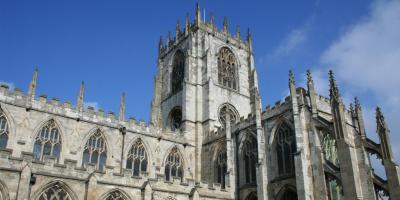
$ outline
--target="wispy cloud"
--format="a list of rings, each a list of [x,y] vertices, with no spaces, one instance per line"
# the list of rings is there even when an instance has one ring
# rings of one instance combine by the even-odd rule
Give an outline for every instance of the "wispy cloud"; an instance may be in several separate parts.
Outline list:
[[[84,104],[85,108],[92,107],[97,110],[98,110],[99,106],[99,103],[97,102],[84,102]]]
[[[325,65],[332,66],[337,74],[337,78],[346,86],[346,90],[355,93],[366,95],[370,94],[381,104],[386,114],[386,118],[392,130],[400,131],[400,94],[400,80],[398,77],[400,73],[400,1],[394,0],[377,0],[372,3],[370,10],[369,15],[359,22],[352,26],[334,42],[330,46],[323,54],[320,62]],[[375,133],[374,110],[373,106],[365,108],[365,120],[370,133]],[[400,134],[391,134],[393,146],[400,146]],[[396,155],[397,160],[400,160],[400,149],[393,149]],[[369,98],[364,101],[370,101]]]

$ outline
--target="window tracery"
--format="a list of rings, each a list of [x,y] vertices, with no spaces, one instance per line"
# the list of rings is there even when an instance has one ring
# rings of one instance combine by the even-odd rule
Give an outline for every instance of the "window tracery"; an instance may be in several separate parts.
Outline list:
[[[100,129],[97,129],[93,135],[89,138],[85,145],[83,155],[83,163],[86,164],[91,163],[89,164],[94,164],[97,170],[103,170],[104,167],[106,163],[107,155],[107,149],[104,137]]]
[[[165,176],[167,181],[171,181],[173,177],[179,177],[181,180],[183,177],[183,161],[177,147],[174,147],[169,154],[166,161],[165,166]]]
[[[7,146],[8,141],[9,137],[8,123],[6,118],[2,110],[0,108],[0,149],[5,149]]]
[[[174,94],[182,90],[183,86],[184,75],[185,67],[185,57],[183,52],[179,50],[175,53],[173,60],[172,72],[171,81],[171,93]]]
[[[222,147],[219,151],[215,162],[216,174],[216,182],[221,184],[221,188],[225,188],[226,182],[225,178],[227,171],[227,156],[226,147]]]
[[[140,174],[140,172],[146,172],[147,170],[148,159],[146,151],[144,147],[144,145],[140,139],[138,139],[131,148],[128,154],[126,168],[132,170],[132,174],[135,176],[139,176]]]
[[[231,125],[235,124],[238,120],[238,113],[234,106],[233,106],[229,104],[225,104],[220,108],[219,115],[219,120],[222,126],[225,126],[226,124],[226,120],[228,114],[229,116]]]
[[[326,174],[326,182],[328,193],[329,200],[343,200],[344,198],[343,193],[343,189],[341,184],[340,181],[333,176],[329,174]]]
[[[285,123],[283,123],[279,129],[277,133],[277,154],[279,173],[281,175],[286,175],[293,174],[294,172],[294,153],[296,150],[295,135],[293,130]]]
[[[236,59],[234,55],[231,50],[225,47],[224,47],[220,49],[218,57],[218,83],[226,87],[236,90],[237,88],[237,77],[236,72],[237,66]]]
[[[117,190],[113,190],[115,191],[110,192],[105,199],[106,200],[127,200],[126,196],[121,192]]]
[[[252,139],[248,139],[244,144],[244,148],[243,151],[245,166],[245,173],[246,183],[255,183],[256,181],[256,172],[257,156],[258,158],[257,151],[257,142],[254,138],[250,138]]]
[[[324,158],[331,163],[337,166],[339,165],[339,163],[337,151],[337,147],[336,140],[332,135],[328,133],[324,133],[323,138],[323,144],[322,148],[323,150]]]
[[[61,149],[61,138],[59,130],[54,120],[50,120],[41,128],[35,139],[34,150],[33,149],[34,156],[36,160],[43,160],[44,156],[52,156],[58,159],[60,155]]]
[[[68,193],[60,184],[61,183],[54,183],[53,185],[49,187],[41,193],[38,199],[39,200],[72,200],[71,196]]]

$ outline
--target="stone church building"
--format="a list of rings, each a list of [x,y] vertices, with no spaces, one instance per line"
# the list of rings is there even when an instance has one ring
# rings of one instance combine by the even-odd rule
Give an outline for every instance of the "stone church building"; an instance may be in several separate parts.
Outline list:
[[[347,109],[343,103],[334,75],[330,72],[330,96],[326,97],[316,94],[311,73],[307,72],[307,88],[296,87],[293,73],[289,73],[288,85],[290,94],[283,102],[278,102],[273,106],[261,107],[258,79],[254,62],[250,31],[244,39],[238,30],[235,34],[228,33],[228,21],[224,20],[222,30],[216,27],[213,16],[208,22],[201,19],[200,8],[197,4],[194,21],[187,19],[183,27],[177,24],[175,35],[160,40],[157,72],[154,79],[154,95],[151,104],[151,118],[148,123],[125,117],[125,95],[121,97],[120,109],[118,114],[84,106],[84,84],[82,83],[76,104],[72,105],[68,100],[62,103],[57,99],[47,99],[46,95],[36,95],[38,71],[34,72],[27,94],[18,89],[11,90],[6,84],[0,86],[0,200],[200,200],[228,199],[263,200],[350,200],[361,199],[366,200],[387,199],[400,200],[400,170],[394,159],[389,137],[389,132],[382,113],[378,107],[376,111],[376,126],[380,141],[374,142],[366,136],[362,110],[358,99]],[[387,177],[380,177],[375,173],[370,160],[372,154],[381,159]]]

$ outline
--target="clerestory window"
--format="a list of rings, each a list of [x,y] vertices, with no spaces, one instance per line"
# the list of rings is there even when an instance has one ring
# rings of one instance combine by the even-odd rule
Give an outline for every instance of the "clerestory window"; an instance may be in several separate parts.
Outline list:
[[[49,120],[39,131],[35,139],[34,150],[33,149],[34,157],[37,160],[43,160],[44,156],[50,156],[54,157],[58,159],[60,155],[61,151],[61,144],[62,140],[61,139],[60,132],[54,120]]]
[[[106,165],[107,153],[107,149],[104,136],[100,129],[97,129],[91,136],[86,143],[84,147],[83,158],[83,164],[90,164],[88,163],[95,165],[96,169],[101,171],[103,170],[105,165]]]
[[[285,123],[283,123],[279,128],[276,138],[277,142],[276,148],[277,154],[279,173],[281,175],[286,175],[293,174],[294,172],[294,154],[296,150],[295,135],[294,131]]]
[[[126,168],[132,170],[132,174],[135,176],[139,176],[141,171],[142,172],[146,172],[147,170],[148,159],[146,151],[142,141],[139,138],[132,146],[128,154]]]
[[[7,146],[8,141],[9,137],[9,133],[8,124],[7,120],[2,110],[0,108],[0,149],[5,149]]]

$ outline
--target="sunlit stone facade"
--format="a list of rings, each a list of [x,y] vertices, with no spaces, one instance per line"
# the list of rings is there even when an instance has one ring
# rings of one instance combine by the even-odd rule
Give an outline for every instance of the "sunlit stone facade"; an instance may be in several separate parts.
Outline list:
[[[377,108],[377,130],[380,140],[378,144],[366,137],[361,106],[357,99],[353,107],[345,108],[332,72],[330,78],[330,98],[315,93],[311,72],[307,77],[307,88],[296,87],[293,74],[289,75],[289,96],[282,102],[262,109],[250,31],[244,39],[238,30],[234,35],[228,32],[228,20],[224,21],[222,31],[215,26],[213,16],[208,23],[201,20],[199,6],[194,21],[186,20],[183,29],[177,24],[175,38],[160,39],[157,73],[154,80],[154,96],[151,105],[151,118],[148,123],[125,117],[125,95],[122,96],[118,115],[84,106],[84,85],[82,85],[75,105],[35,94],[38,71],[35,72],[26,95],[20,89],[11,90],[5,85],[0,86],[0,199],[43,200],[57,199],[70,200],[104,200],[165,199],[169,200],[228,199],[264,200],[321,199],[337,200],[344,199],[379,199],[386,195],[394,199],[400,199],[399,170],[392,153],[388,130],[381,112]],[[375,175],[368,158],[372,153],[382,159],[387,179]]]

